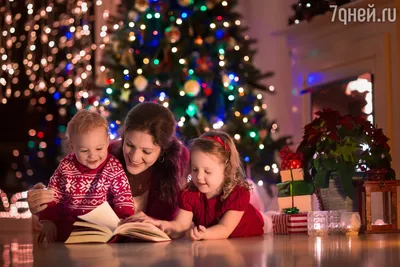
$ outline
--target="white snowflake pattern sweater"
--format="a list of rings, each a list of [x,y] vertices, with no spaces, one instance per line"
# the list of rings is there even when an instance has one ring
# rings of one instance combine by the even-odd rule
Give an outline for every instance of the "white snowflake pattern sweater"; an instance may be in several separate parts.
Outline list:
[[[55,201],[49,203],[47,208],[41,212],[39,216],[40,220],[50,220],[59,223],[66,220],[70,222],[70,226],[76,220],[76,216],[82,215],[87,213],[107,200],[120,219],[134,215],[134,207],[133,200],[128,179],[120,162],[113,155],[108,155],[107,159],[96,169],[89,169],[78,162],[74,153],[71,153],[62,160],[50,180],[48,188],[54,190]]]

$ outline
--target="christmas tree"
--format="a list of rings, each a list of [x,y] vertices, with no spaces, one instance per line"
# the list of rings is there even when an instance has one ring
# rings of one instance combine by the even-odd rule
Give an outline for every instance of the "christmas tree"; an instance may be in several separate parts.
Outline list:
[[[91,33],[93,16],[93,7],[89,1],[36,1],[30,0],[24,1],[6,0],[0,2],[0,26],[2,33],[0,37],[0,111],[2,115],[1,128],[1,135],[2,148],[1,155],[4,166],[1,175],[0,188],[9,194],[27,189],[40,180],[46,183],[57,166],[59,158],[64,152],[62,146],[66,125],[76,110],[86,105],[91,94],[89,90],[93,63],[92,52],[94,48]]]
[[[119,6],[116,16],[109,16],[110,25],[102,27],[103,47],[103,59],[100,80],[104,87],[103,95],[100,100],[102,113],[109,118],[113,138],[117,136],[118,127],[129,109],[142,101],[153,101],[162,104],[172,110],[178,122],[177,133],[184,142],[196,137],[209,130],[216,129],[228,132],[234,139],[246,166],[252,169],[252,178],[258,180],[260,185],[266,180],[276,180],[278,171],[274,154],[287,143],[288,137],[274,138],[279,126],[267,118],[267,106],[263,101],[263,96],[274,93],[274,86],[264,84],[263,79],[271,77],[273,73],[263,73],[252,64],[252,59],[257,52],[251,47],[256,41],[245,35],[246,28],[241,25],[241,16],[234,9],[238,1],[206,0],[139,0],[135,1],[124,0]]]

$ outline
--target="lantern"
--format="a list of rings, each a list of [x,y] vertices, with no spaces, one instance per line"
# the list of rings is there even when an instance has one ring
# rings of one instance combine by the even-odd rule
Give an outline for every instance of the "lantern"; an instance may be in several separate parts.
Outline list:
[[[397,204],[397,189],[400,185],[400,181],[396,180],[384,180],[382,181],[360,181],[357,186],[358,190],[359,211],[361,216],[361,220],[362,224],[361,231],[365,233],[384,233],[399,232]]]

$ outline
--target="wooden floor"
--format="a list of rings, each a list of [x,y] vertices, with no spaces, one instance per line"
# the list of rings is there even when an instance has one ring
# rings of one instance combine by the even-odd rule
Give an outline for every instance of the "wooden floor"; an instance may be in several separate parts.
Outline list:
[[[342,236],[310,237],[306,235],[281,236],[267,235],[263,237],[193,242],[185,239],[163,243],[143,243],[84,245],[75,245],[51,244],[44,246],[37,245],[34,241],[36,237],[26,226],[26,222],[22,223],[3,219],[0,223],[0,266],[94,266],[98,267],[123,266],[180,266],[184,267],[197,266],[204,266],[208,267],[217,266],[282,266],[286,267],[299,266],[348,266],[353,267],[360,266],[369,267],[400,266],[400,234],[363,235],[350,237]]]

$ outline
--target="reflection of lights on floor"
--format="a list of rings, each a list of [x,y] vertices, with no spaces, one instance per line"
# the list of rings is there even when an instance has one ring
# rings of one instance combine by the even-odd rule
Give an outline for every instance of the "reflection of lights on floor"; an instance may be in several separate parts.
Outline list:
[[[32,262],[33,264],[33,244],[21,244],[14,242],[13,243],[4,245],[2,257],[3,261],[3,266],[12,266],[28,264],[29,264],[30,267]]]
[[[359,79],[349,82],[345,91],[346,95],[351,95],[352,90],[353,91],[357,91],[361,93],[367,92],[365,99],[367,103],[364,107],[362,111],[366,114],[368,115],[366,119],[372,123],[373,123],[373,118],[372,114],[373,110],[372,93],[372,83],[366,79],[362,78],[357,78]]]
[[[315,260],[316,259],[318,263],[321,263],[322,251],[322,242],[321,237],[315,237],[314,244],[315,253],[314,251]]]

